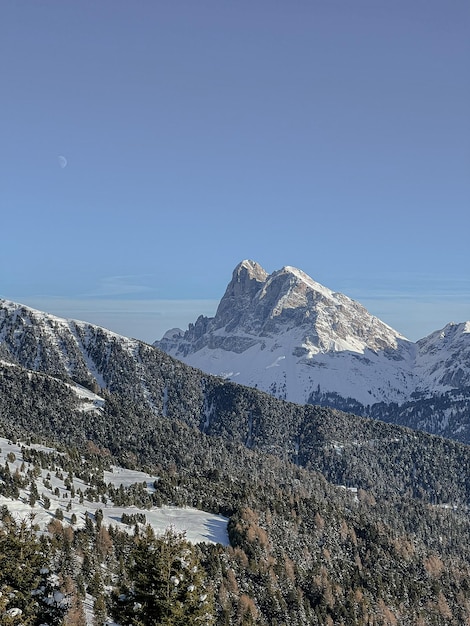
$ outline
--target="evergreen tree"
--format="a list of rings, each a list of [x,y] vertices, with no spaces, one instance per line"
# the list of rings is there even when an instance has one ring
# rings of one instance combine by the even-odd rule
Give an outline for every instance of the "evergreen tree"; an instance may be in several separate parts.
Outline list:
[[[185,538],[184,533],[178,533],[169,528],[162,537],[156,537],[149,525],[138,539],[130,558],[130,564],[128,572],[130,583],[128,588],[122,589],[115,593],[113,611],[116,619],[130,626],[187,626],[203,624],[208,625],[214,623],[214,612],[212,595],[205,585],[205,573],[200,565],[196,550]]]
[[[4,607],[4,614],[1,618],[0,624],[22,624],[26,626],[46,623],[50,626],[56,626],[60,624],[66,608],[65,598],[49,575],[50,571],[49,563],[45,554],[45,547],[37,537],[33,527],[33,517],[28,525],[26,520],[16,523],[11,517],[5,516],[0,531],[0,589]]]

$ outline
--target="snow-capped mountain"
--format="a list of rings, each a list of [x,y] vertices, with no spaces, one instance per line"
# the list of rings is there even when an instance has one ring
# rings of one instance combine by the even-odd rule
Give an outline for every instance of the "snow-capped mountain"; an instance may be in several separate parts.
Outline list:
[[[259,264],[246,259],[236,267],[214,318],[201,317],[185,332],[179,329],[170,330],[155,345],[184,362],[210,373],[223,376],[298,403],[315,402],[334,404],[333,397],[338,396],[336,404],[344,409],[344,401],[354,401],[363,407],[352,407],[365,413],[368,406],[378,403],[404,403],[419,394],[428,396],[470,386],[470,324],[451,324],[416,343],[410,341],[371,314],[359,303],[316,282],[299,269],[288,266],[269,275]]]

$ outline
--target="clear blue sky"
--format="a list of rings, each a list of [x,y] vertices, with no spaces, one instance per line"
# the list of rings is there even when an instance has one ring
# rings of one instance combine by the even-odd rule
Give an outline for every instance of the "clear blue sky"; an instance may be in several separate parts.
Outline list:
[[[352,297],[409,338],[417,339],[453,321],[470,320],[470,3],[466,0],[282,0],[175,0],[79,0],[3,0],[0,9],[0,58],[1,104],[0,127],[1,181],[0,296],[65,316],[91,321],[151,342],[170,327],[185,325],[200,313],[212,315],[236,264],[244,258],[254,259],[270,272],[289,264],[298,267],[323,284]]]

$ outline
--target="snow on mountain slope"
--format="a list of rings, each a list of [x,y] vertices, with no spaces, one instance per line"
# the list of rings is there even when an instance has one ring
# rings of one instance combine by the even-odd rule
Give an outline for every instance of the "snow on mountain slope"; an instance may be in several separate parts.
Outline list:
[[[375,416],[368,408],[379,403],[400,405],[417,397],[424,398],[470,387],[470,323],[451,324],[416,343],[411,342],[370,313],[359,303],[316,282],[299,269],[288,266],[269,275],[259,264],[247,260],[237,265],[213,319],[201,316],[187,330],[173,329],[153,345],[191,366],[268,392],[278,397],[300,403],[311,402]],[[118,390],[166,415],[167,390],[159,378],[160,367],[170,374],[174,366],[153,355],[148,345],[85,322],[64,319],[12,302],[0,299],[0,362],[17,363],[28,369],[48,374],[98,393],[100,388]],[[100,400],[89,398],[83,408],[99,410]]]
[[[101,337],[105,337],[109,343],[119,344],[121,349],[132,355],[136,351],[139,341],[127,338],[106,329],[80,321],[65,319],[7,300],[0,300],[0,357],[6,362],[20,363],[24,367],[35,371],[44,372],[52,375],[69,376],[77,382],[88,385],[107,386],[100,370],[92,356],[97,340]],[[105,362],[110,354],[98,354],[100,362]]]
[[[325,393],[334,393],[344,398],[352,398],[365,406],[379,402],[405,402],[415,390],[428,393],[449,389],[460,380],[469,379],[470,333],[458,332],[459,339],[439,343],[433,335],[414,344],[370,313],[359,303],[318,283],[298,269],[288,266],[270,275],[254,261],[245,260],[236,267],[214,318],[201,317],[184,332],[179,329],[170,330],[155,345],[188,364],[213,374],[220,375],[269,392],[278,397],[301,403]],[[460,354],[466,362],[466,368],[458,365]],[[447,330],[446,337],[457,335]]]
[[[451,389],[470,386],[470,321],[463,323],[449,323],[442,329],[434,332],[417,342],[417,351],[415,368],[419,381],[417,391],[425,391],[429,388],[441,392]]]

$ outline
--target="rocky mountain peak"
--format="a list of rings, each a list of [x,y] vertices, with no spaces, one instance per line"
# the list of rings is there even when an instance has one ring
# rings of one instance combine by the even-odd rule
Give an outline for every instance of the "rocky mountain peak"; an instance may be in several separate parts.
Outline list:
[[[184,333],[171,333],[156,344],[164,350],[180,358],[196,352],[206,347],[211,351],[217,348],[238,353],[244,352],[255,344],[264,344],[268,337],[282,342],[281,337],[292,331],[296,335],[288,340],[295,343],[288,351],[298,354],[350,350],[360,353],[367,349],[375,350],[396,347],[398,338],[403,338],[395,331],[368,313],[364,307],[342,294],[334,292],[315,281],[302,271],[289,265],[269,274],[257,263],[251,260],[243,260],[235,269],[214,318],[201,317]]]
[[[245,259],[237,265],[233,272],[232,281],[236,278],[239,281],[243,281],[247,278],[250,280],[256,280],[259,282],[264,282],[268,275],[262,266],[256,262],[252,260]]]
[[[308,275],[296,268],[289,266],[285,266],[280,270],[273,272],[266,280],[258,296],[259,306],[258,316],[264,318],[264,322],[282,317],[291,317],[295,314],[295,324],[301,324],[310,318],[310,310],[321,302],[326,302],[331,300],[333,292],[312,280]],[[264,315],[259,313],[264,309]]]
[[[322,303],[326,306],[336,296],[333,292],[315,281],[302,271],[292,266],[286,266],[269,275],[256,261],[244,260],[235,268],[232,278],[220,303],[215,316],[209,325],[211,330],[223,329],[227,332],[240,331],[257,334],[273,332],[279,323],[284,323],[291,327],[312,321],[311,309]]]
[[[234,317],[238,321],[243,310],[247,308],[268,277],[267,272],[256,262],[249,260],[244,260],[234,269],[231,280],[227,287],[224,295],[219,304],[216,314],[217,326],[224,326],[232,322]]]

